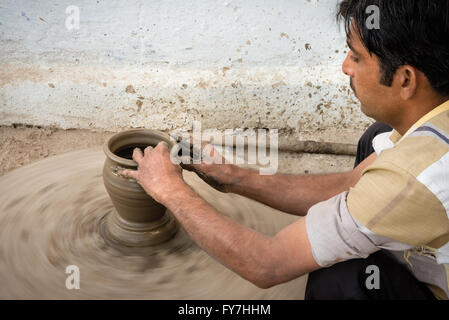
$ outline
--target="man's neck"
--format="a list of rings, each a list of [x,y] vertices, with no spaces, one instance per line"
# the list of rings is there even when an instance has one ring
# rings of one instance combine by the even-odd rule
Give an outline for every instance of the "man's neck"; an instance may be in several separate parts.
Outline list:
[[[425,103],[420,103],[409,106],[403,109],[404,111],[402,116],[397,118],[399,119],[398,123],[393,123],[389,124],[401,135],[405,135],[412,126],[427,114],[444,103],[449,100],[449,97],[439,97],[441,98],[430,99]]]

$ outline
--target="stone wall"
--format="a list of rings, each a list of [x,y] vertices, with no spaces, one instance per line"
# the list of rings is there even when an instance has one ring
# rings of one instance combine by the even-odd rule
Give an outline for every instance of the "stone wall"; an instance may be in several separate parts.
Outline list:
[[[145,0],[53,1],[0,0],[0,125],[10,125],[14,123],[72,128],[99,128],[114,130],[132,127],[144,127],[163,130],[178,128],[190,129],[194,120],[201,121],[203,128],[275,128],[287,133],[312,132],[329,129],[363,129],[371,122],[359,111],[359,104],[351,92],[348,79],[340,70],[347,51],[343,29],[339,30],[334,18],[337,1],[325,0],[245,0],[225,1],[203,0]],[[74,22],[77,14],[72,5],[79,9],[79,29]]]

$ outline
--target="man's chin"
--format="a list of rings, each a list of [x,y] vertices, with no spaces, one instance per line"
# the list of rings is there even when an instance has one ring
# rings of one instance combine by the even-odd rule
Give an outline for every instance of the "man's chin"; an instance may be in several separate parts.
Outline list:
[[[361,105],[361,112],[366,116],[372,118],[372,116],[368,109],[362,104]]]

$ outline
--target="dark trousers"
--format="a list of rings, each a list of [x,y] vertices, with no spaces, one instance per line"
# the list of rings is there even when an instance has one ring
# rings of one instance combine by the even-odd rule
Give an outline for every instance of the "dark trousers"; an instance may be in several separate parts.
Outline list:
[[[371,255],[366,259],[354,259],[336,264],[330,267],[321,269],[313,272],[309,274],[305,296],[305,300],[388,300],[392,299],[421,300],[434,300],[435,298],[427,286],[417,280],[407,268],[398,262],[386,251],[381,250]],[[385,124],[379,123],[374,123],[364,134],[359,141],[355,166],[359,164],[373,152],[372,141],[376,135],[384,132],[388,132],[393,129]],[[375,273],[368,266],[377,266],[379,282],[377,286],[367,285],[367,281],[372,285],[372,277]]]

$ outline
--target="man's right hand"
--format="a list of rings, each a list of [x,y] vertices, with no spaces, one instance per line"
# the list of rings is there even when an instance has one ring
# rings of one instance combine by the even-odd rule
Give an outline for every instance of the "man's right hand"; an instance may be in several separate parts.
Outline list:
[[[225,164],[225,158],[214,148],[209,144],[205,144],[202,151],[203,155],[207,157],[207,161],[204,161],[200,164],[185,164],[181,163],[182,168],[195,173],[204,181],[217,190],[224,193],[228,193],[232,192],[232,187],[239,182],[236,172],[238,171],[238,167],[230,164]]]
[[[313,175],[288,175],[284,174],[268,175],[261,175],[256,171],[241,168],[237,166],[228,164],[211,164],[203,163],[196,165],[180,165],[185,169],[195,172],[207,183],[219,191],[227,193],[234,193],[255,200],[278,210],[300,216],[305,216],[310,208],[317,203],[327,200],[345,191],[356,185],[360,178],[364,170],[376,160],[376,154],[374,153],[352,171],[340,173]],[[214,157],[223,157],[214,149],[211,153]],[[203,149],[207,148],[207,144]]]

